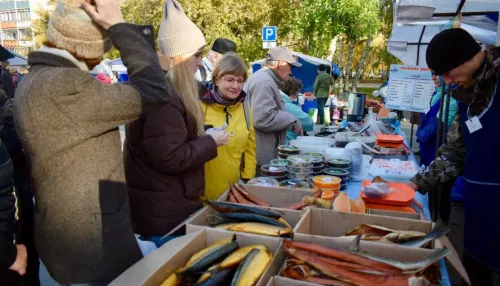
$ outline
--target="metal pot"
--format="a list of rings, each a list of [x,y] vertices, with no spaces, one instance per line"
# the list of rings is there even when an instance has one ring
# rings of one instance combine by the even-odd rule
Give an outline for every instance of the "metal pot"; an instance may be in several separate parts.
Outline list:
[[[349,94],[348,101],[348,106],[347,121],[354,121],[358,122],[362,120],[364,115],[365,110],[366,94],[364,93],[358,92],[354,92]]]

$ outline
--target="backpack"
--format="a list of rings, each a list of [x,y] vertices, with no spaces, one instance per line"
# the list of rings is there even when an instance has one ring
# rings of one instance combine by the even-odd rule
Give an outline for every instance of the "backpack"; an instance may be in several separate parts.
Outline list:
[[[332,64],[332,74],[334,77],[334,79],[338,79],[340,77],[341,73],[340,69],[336,64]]]

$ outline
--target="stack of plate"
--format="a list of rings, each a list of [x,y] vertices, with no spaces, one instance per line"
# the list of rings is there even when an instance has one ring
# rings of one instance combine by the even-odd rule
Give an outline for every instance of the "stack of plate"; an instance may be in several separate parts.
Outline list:
[[[290,156],[293,155],[297,155],[301,152],[299,148],[295,146],[291,145],[281,145],[279,146],[278,147],[278,158],[281,159],[287,159],[289,155]]]
[[[313,166],[312,170],[313,174],[313,177],[316,176],[322,175],[323,174],[323,170],[325,166],[324,162],[325,158],[324,154],[318,153],[307,153],[303,154],[305,155],[313,157],[313,163],[312,161]]]
[[[304,181],[309,184],[312,182],[313,172],[313,165],[314,157],[310,156],[302,155],[293,155],[288,157],[287,175],[291,179],[295,179]]]
[[[344,159],[332,159],[328,161],[328,167],[324,171],[325,174],[338,177],[341,178],[342,181],[340,190],[345,190],[347,189],[347,185],[349,181],[351,178],[352,167],[352,163],[350,160]]]
[[[261,172],[263,177],[269,177],[273,178],[279,182],[283,181],[283,180],[287,179],[287,175],[286,171],[287,171],[286,167],[281,166],[265,165],[261,167]]]

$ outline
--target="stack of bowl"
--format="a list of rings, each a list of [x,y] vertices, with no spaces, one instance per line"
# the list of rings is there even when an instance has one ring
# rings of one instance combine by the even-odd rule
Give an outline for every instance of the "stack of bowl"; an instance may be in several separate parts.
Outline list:
[[[323,170],[325,166],[324,162],[325,158],[324,154],[320,153],[305,153],[304,155],[310,156],[313,157],[313,177],[316,176],[323,175]]]
[[[299,148],[295,146],[291,145],[282,145],[278,146],[278,158],[281,159],[286,159],[290,156],[293,155],[297,155],[301,152]]]
[[[328,168],[324,169],[324,173],[328,175],[336,176],[342,179],[342,182],[340,190],[345,190],[347,189],[347,185],[350,179],[351,179],[352,163],[350,160],[344,159],[332,159],[328,161]]]
[[[278,187],[279,183],[278,181],[273,178],[269,177],[258,177],[253,179],[252,179],[247,183],[250,185],[260,186],[267,187]]]
[[[279,186],[282,188],[295,189],[309,189],[309,184],[303,181],[294,179],[287,179],[289,180],[285,180],[279,183]]]
[[[341,179],[335,176],[321,175],[322,176],[317,176],[313,177],[313,187],[316,189],[320,189],[323,191],[322,195],[322,199],[326,199],[331,200],[339,193],[341,185]]]
[[[302,155],[293,155],[288,157],[287,174],[290,179],[302,180],[309,184],[310,184],[313,176],[313,164],[314,158],[310,156]]]
[[[269,177],[273,178],[279,182],[280,182],[287,179],[287,168],[282,166],[275,166],[268,164],[270,165],[263,165],[261,168],[261,173],[263,177]]]

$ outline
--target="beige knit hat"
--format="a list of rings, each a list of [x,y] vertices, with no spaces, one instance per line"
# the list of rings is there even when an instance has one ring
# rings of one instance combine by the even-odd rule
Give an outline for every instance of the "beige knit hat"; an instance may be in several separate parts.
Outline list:
[[[199,28],[187,17],[179,3],[175,0],[166,0],[163,20],[161,24],[158,36],[158,41],[161,53],[167,57],[173,57],[193,53],[204,47],[206,44],[205,37]]]
[[[57,6],[49,21],[46,36],[47,40],[58,48],[69,52],[77,57],[85,59],[97,59],[103,56],[112,46],[111,42],[105,30],[92,21],[88,14],[81,8],[81,4],[86,0],[58,0]]]

